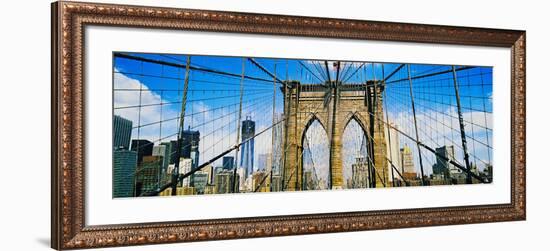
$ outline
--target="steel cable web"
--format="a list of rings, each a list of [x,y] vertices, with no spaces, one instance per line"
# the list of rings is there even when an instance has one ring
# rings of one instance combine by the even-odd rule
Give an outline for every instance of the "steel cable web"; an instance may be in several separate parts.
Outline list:
[[[276,60],[256,58],[211,57],[212,65],[204,56],[190,56],[186,63],[186,55],[163,55],[128,53],[115,53],[113,76],[113,112],[117,121],[119,117],[131,122],[131,144],[122,147],[137,154],[137,164],[134,170],[116,178],[133,186],[132,196],[163,195],[177,184],[178,190],[172,194],[190,194],[287,190],[290,180],[296,180],[296,189],[305,190],[330,189],[332,183],[330,161],[331,132],[327,131],[315,117],[329,104],[338,105],[342,92],[362,92],[368,88],[374,91],[374,108],[368,115],[374,122],[365,128],[353,117],[343,130],[342,170],[346,188],[363,188],[349,171],[354,166],[358,169],[362,160],[368,165],[368,187],[376,187],[376,182],[385,186],[483,183],[492,182],[492,69],[487,67],[400,64],[357,62],[334,62],[310,60]],[[283,96],[291,80],[300,82],[305,91],[313,91],[326,87],[325,102],[304,108],[307,112],[283,109]],[[288,130],[286,120],[292,116],[300,119],[311,118],[311,123],[305,129],[295,165],[284,174],[285,156],[290,151],[296,151],[290,145],[282,146],[282,139]],[[371,126],[382,131],[385,139],[386,155],[382,158],[388,165],[379,166],[378,152]],[[338,113],[353,115],[356,111],[339,108]],[[122,149],[114,149],[114,154],[122,153]]]

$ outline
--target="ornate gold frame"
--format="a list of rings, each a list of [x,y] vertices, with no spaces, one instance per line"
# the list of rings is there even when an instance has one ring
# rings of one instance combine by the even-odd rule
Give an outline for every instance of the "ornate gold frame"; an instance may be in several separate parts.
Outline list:
[[[274,236],[413,227],[519,220],[526,220],[525,148],[526,142],[525,84],[526,56],[525,31],[504,30],[336,19],[180,9],[69,2],[57,2],[52,4],[52,161],[51,185],[52,193],[52,237],[51,246],[56,249],[67,249],[208,240]],[[86,25],[98,25],[223,32],[252,33],[330,38],[375,40],[503,47],[510,48],[512,53],[511,65],[512,95],[511,115],[512,121],[511,160],[512,166],[511,203],[507,204],[415,209],[261,217],[172,222],[144,223],[117,225],[85,226],[84,179],[84,158],[90,158],[84,154],[84,82],[84,29]]]

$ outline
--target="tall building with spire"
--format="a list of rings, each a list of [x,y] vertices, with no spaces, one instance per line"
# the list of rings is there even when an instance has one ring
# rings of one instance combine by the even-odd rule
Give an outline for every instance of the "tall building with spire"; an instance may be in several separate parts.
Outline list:
[[[245,178],[249,176],[254,170],[254,144],[255,126],[255,122],[251,120],[251,117],[247,116],[246,119],[242,122],[241,135],[241,140],[246,143],[241,145],[240,167],[245,168]]]

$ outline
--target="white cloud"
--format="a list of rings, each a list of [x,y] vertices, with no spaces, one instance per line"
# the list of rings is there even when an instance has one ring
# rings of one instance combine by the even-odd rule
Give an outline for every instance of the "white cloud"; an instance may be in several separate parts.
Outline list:
[[[161,99],[160,95],[152,91],[144,84],[137,80],[120,73],[116,73],[114,77],[114,108],[123,107],[136,106],[140,104],[144,105],[165,103],[170,101]],[[114,109],[114,114],[123,117],[132,121],[134,128],[148,124],[157,122],[178,116],[179,112],[166,106],[155,105],[140,108],[134,108]],[[161,137],[165,137],[176,132],[177,125],[177,121],[173,120],[162,124],[162,136],[160,134],[160,123],[139,128],[139,138],[149,140],[153,142],[157,141]],[[138,138],[138,129],[132,131],[132,139]],[[135,91],[141,88],[141,91]],[[117,89],[126,89],[124,90],[115,90]]]
[[[457,108],[450,108],[445,111],[445,115],[435,111],[426,110],[418,111],[416,117],[419,130],[419,140],[431,148],[436,148],[445,145],[455,145],[455,159],[460,163],[464,164],[459,122]],[[464,123],[466,136],[467,146],[471,162],[477,162],[480,169],[484,169],[484,163],[489,163],[489,159],[492,159],[492,150],[486,146],[487,142],[491,147],[493,142],[492,130],[485,130],[485,126],[491,129],[493,128],[493,118],[492,113],[486,113],[475,111],[463,112]],[[389,112],[389,120],[394,123],[403,132],[415,138],[414,123],[412,112],[402,111],[398,113]],[[430,161],[435,161],[433,154],[425,152],[424,163],[426,173],[431,173],[431,165]],[[415,143],[401,134],[398,134],[401,145],[407,144],[413,148],[413,152],[417,152]],[[415,166],[419,166],[417,155],[412,155],[416,162]],[[471,125],[476,124],[477,126]]]
[[[232,147],[237,143],[237,124],[236,119],[238,115],[235,110],[227,110],[215,109],[224,105],[214,105],[201,101],[187,102],[186,115],[186,126],[190,125],[192,129],[200,131],[201,137],[199,144],[200,158],[201,163],[205,162]],[[135,106],[140,104],[159,104],[174,101],[164,99],[157,93],[153,91],[145,84],[136,79],[120,73],[116,73],[114,79],[114,89],[130,89],[134,91],[114,91],[114,107],[122,107]],[[141,107],[141,113],[138,108],[115,109],[113,114],[121,116],[132,121],[134,127],[138,127],[138,117],[141,125],[152,123],[156,124],[140,128],[139,138],[153,141],[155,145],[159,144],[160,124],[155,123],[161,120],[161,105]],[[270,105],[265,105],[259,110],[255,107],[249,107],[243,110],[242,121],[249,115],[256,123],[256,134],[271,126],[272,112]],[[256,168],[259,154],[272,152],[271,128],[255,138],[255,152]],[[161,141],[164,142],[176,139],[178,119],[162,123],[162,138],[174,133],[174,135]],[[179,105],[166,105],[162,107],[162,119],[177,118],[180,112]],[[132,131],[132,139],[138,139],[137,128]],[[212,165],[221,165],[221,158]],[[225,156],[235,156],[234,151]],[[271,100],[266,100],[265,104],[271,104]],[[141,87],[141,99],[139,90]]]
[[[190,103],[187,103],[186,119],[192,119],[188,124],[195,128],[192,130],[199,130],[201,134],[201,139],[199,143],[200,161],[203,162],[215,156],[236,144],[236,130],[229,131],[228,129],[237,127],[232,116],[222,116],[219,110],[214,109],[204,102],[200,101]],[[133,129],[132,135],[132,139],[146,139],[153,142],[157,145],[161,142],[165,142],[176,139],[177,128],[179,127],[178,119],[163,122],[162,127],[162,135],[159,121],[178,117],[180,113],[179,109],[172,108],[167,105],[162,106],[162,112],[160,105],[155,105],[138,108],[115,109],[114,113],[132,121],[134,128],[140,125],[155,123],[151,125],[140,128],[138,138],[138,129]],[[168,100],[162,99],[160,95],[151,90],[148,86],[137,80],[120,73],[116,73],[114,79],[114,88],[118,89],[133,90],[129,91],[118,90],[114,94],[114,107],[126,107],[139,105],[156,104],[171,102]],[[219,118],[215,122],[207,123],[215,118]],[[213,132],[211,131],[214,129],[220,129]],[[141,87],[141,98],[139,90]],[[194,113],[193,117],[188,115]],[[225,126],[222,131],[222,126]]]
[[[459,130],[460,126],[458,118],[458,113],[456,108],[449,108],[442,113],[431,110],[423,111],[417,110],[416,118],[419,129],[421,129],[426,132],[431,130],[438,134],[445,133],[451,133],[451,127],[453,133],[459,133],[455,130]],[[484,126],[491,129],[493,128],[493,118],[492,113],[488,112],[487,113],[476,111],[472,111],[470,112],[463,112],[463,118],[466,132],[475,134],[481,132],[485,132]],[[411,128],[411,124],[413,121],[412,112],[408,111],[401,111],[397,113],[389,112],[388,111],[389,119],[397,124],[399,128]],[[421,128],[422,125],[426,128]]]

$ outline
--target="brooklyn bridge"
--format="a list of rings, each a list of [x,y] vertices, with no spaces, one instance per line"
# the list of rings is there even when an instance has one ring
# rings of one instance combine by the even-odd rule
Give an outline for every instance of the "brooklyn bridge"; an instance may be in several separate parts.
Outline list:
[[[492,183],[492,85],[492,68],[484,66],[436,65],[400,63],[356,62],[332,60],[312,60],[132,53],[115,52],[113,60],[113,197],[157,196],[343,189],[362,189],[390,187],[475,184]]]

